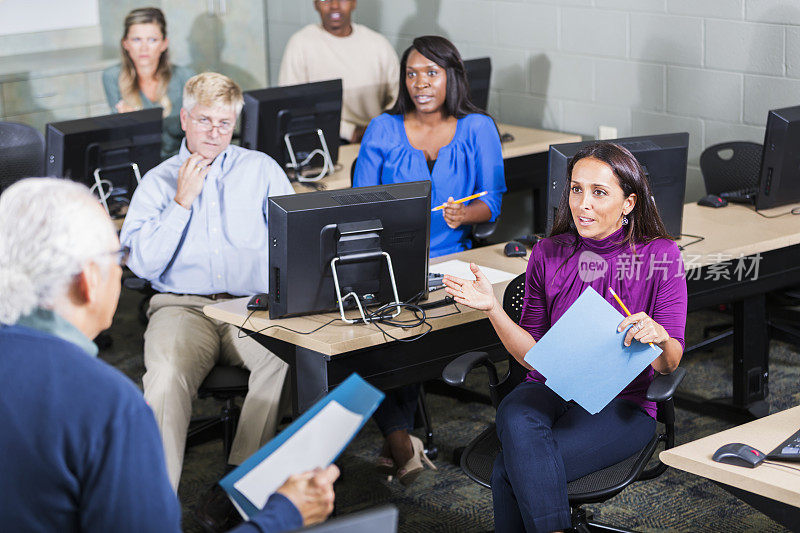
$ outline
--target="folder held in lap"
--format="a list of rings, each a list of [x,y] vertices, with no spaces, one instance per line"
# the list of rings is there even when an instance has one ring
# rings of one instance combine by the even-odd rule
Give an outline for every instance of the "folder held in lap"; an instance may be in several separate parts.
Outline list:
[[[617,329],[624,316],[592,288],[588,286],[581,295],[525,356],[524,360],[545,377],[547,386],[566,400],[574,400],[591,414],[599,412],[651,363],[662,353],[661,349],[633,340],[630,346],[624,346],[624,339],[628,329],[617,333]]]

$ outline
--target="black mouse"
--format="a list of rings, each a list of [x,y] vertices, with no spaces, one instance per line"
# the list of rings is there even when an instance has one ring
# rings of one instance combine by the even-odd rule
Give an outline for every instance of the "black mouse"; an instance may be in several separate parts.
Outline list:
[[[752,468],[756,467],[764,461],[765,457],[764,453],[748,445],[740,443],[730,443],[722,446],[716,451],[712,457],[713,460],[721,463]]]
[[[728,205],[728,201],[725,199],[717,195],[706,195],[696,202],[698,205],[718,208],[719,207],[724,207]]]
[[[525,247],[522,243],[515,241],[510,241],[505,245],[504,250],[505,255],[509,257],[522,257],[526,256],[527,252]]]

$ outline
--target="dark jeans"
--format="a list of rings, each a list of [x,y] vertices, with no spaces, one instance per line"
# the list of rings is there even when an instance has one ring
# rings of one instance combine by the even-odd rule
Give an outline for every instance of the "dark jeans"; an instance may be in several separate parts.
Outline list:
[[[373,417],[384,437],[393,431],[405,429],[410,432],[414,427],[414,420],[417,404],[417,400],[420,389],[420,384],[414,384],[387,391],[385,398],[376,410]]]
[[[656,421],[634,403],[627,400],[615,399],[599,413],[592,415],[573,402],[566,402],[544,384],[525,382],[516,387],[499,405],[496,420],[498,436],[502,444],[502,451],[495,460],[491,481],[496,532],[500,533],[526,531],[547,532],[569,528],[571,524],[567,493],[567,482],[621,461],[640,451],[654,435]]]

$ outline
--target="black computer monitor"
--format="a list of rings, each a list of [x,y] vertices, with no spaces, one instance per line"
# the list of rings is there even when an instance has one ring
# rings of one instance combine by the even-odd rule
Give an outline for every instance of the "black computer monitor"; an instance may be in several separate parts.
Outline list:
[[[270,197],[268,204],[269,236],[269,316],[274,318],[330,311],[339,308],[331,261],[337,257],[336,270],[341,294],[355,293],[362,305],[383,304],[394,301],[393,289],[384,251],[390,258],[399,299],[404,302],[426,292],[429,249],[431,183],[427,180],[396,184]],[[353,305],[356,300],[348,298],[347,303]]]
[[[756,209],[760,210],[800,202],[800,106],[771,110],[768,114],[759,180],[759,186],[755,201]]]
[[[298,164],[304,161],[313,151],[322,147],[318,129],[322,134],[333,164],[337,163],[340,141],[339,137],[342,101],[342,83],[340,79],[290,86],[276,87],[244,92],[244,105],[241,117],[241,145],[246,148],[263,152],[269,155],[285,168],[291,161],[286,139],[287,133]],[[315,158],[307,163],[321,166],[322,158]]]
[[[95,175],[110,183],[113,188],[110,192],[106,184],[102,189],[113,197],[130,197],[137,184],[136,174],[143,175],[161,162],[162,108],[153,108],[133,112],[108,115],[46,124],[46,136],[45,171],[48,176],[61,177],[81,182],[91,187],[96,184]]]
[[[470,98],[473,103],[482,110],[487,111],[488,105],[490,88],[491,68],[491,60],[488,56],[464,61],[467,79],[469,84]]]
[[[674,238],[680,238],[686,180],[689,133],[677,133],[615,139],[609,141],[620,145],[632,152],[647,174],[655,202],[668,233]],[[596,141],[550,145],[548,164],[547,221],[546,232],[550,233],[562,194],[567,184],[567,163],[581,148]]]

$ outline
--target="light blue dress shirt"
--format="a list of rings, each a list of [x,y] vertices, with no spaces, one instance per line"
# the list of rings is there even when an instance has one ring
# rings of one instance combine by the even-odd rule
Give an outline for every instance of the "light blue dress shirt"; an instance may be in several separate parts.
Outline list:
[[[281,167],[266,154],[231,145],[213,161],[201,193],[188,210],[175,202],[179,167],[190,155],[184,140],[178,153],[148,172],[135,191],[121,231],[120,241],[132,251],[127,265],[138,276],[151,282],[154,289],[160,292],[204,295],[226,292],[239,297],[268,291],[268,250],[267,201],[269,196],[293,194],[293,189]]]
[[[432,207],[440,205],[450,197],[458,199],[483,191],[489,193],[479,199],[489,207],[491,214],[490,221],[494,221],[500,213],[502,196],[506,189],[501,145],[497,128],[490,117],[480,114],[470,114],[458,120],[455,134],[451,142],[439,150],[433,170],[429,171],[424,152],[411,146],[406,133],[403,116],[384,113],[371,121],[362,140],[353,180],[353,187],[424,180],[432,181]],[[430,258],[461,251],[471,247],[470,234],[472,226],[462,225],[455,229],[449,228],[443,218],[444,210],[431,212]]]

